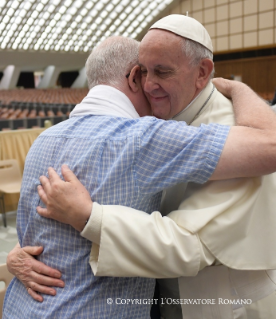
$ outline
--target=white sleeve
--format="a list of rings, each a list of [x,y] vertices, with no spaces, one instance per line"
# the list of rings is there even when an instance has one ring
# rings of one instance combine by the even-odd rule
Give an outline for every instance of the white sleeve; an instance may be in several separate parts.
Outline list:
[[[101,220],[100,242],[96,239],[99,245],[93,243],[90,257],[90,262],[93,272],[97,276],[106,276],[127,277],[136,276],[141,277],[164,278],[170,278],[182,276],[195,276],[199,270],[214,262],[214,258],[209,252],[201,243],[197,234],[193,234],[182,227],[179,227],[170,217],[162,217],[159,212],[155,212],[148,214],[131,208],[120,206],[96,205],[93,203],[96,212],[93,218],[93,211],[82,235],[90,240],[93,239],[93,219],[97,221]]]

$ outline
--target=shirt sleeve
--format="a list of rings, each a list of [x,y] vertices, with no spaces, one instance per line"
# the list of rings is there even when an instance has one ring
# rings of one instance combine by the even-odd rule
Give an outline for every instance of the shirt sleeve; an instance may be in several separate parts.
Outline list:
[[[230,127],[217,124],[202,125],[198,127],[189,126],[184,122],[168,121],[164,121],[153,119],[151,123],[143,133],[140,138],[139,150],[135,165],[136,179],[140,192],[145,194],[156,193],[181,182],[189,182],[204,183],[211,177],[216,167],[228,135]]]
[[[82,235],[88,239],[93,241],[93,230],[95,227],[97,233],[97,226],[93,225],[93,218],[96,220],[102,220],[102,224],[99,238],[93,243],[90,258],[90,264],[94,275],[99,276],[131,277],[170,278],[182,276],[195,276],[198,271],[214,262],[214,258],[200,241],[198,236],[177,225],[171,218],[161,216],[160,212],[154,212],[150,215],[146,213],[128,207],[107,205],[103,206],[93,203],[93,211],[95,206],[95,216],[89,219],[88,223],[85,228],[90,231],[83,231]],[[141,227],[136,227],[138,223]]]

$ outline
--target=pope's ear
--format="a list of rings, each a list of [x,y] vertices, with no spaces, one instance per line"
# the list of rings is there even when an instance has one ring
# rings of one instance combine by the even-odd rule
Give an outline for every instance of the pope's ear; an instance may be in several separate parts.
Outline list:
[[[209,59],[205,58],[206,59],[202,59],[199,66],[199,70],[198,77],[196,83],[197,88],[202,89],[206,86],[209,80],[210,75],[213,70],[214,66],[213,61]]]
[[[128,82],[129,86],[133,92],[137,92],[139,90],[140,78],[140,68],[137,64],[136,66],[134,66],[130,72],[130,74],[128,78]]]

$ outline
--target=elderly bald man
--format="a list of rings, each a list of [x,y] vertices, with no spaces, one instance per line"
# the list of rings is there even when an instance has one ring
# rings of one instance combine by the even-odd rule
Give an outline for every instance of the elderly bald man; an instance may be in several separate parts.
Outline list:
[[[205,300],[216,300],[215,304],[182,305],[183,314],[170,303],[164,302],[161,309],[163,318],[200,318],[204,313],[204,318],[226,318],[242,314],[247,315],[257,305],[242,308],[237,301],[234,307],[226,303],[218,304],[218,300],[241,300],[253,293],[253,302],[267,309],[270,317],[274,312],[271,306],[271,292],[275,291],[275,285],[272,280],[267,280],[267,273],[263,270],[275,267],[275,259],[260,249],[253,253],[244,254],[254,241],[254,232],[259,229],[258,221],[261,216],[257,209],[264,200],[262,196],[262,188],[253,186],[261,184],[259,179],[210,183],[204,186],[182,185],[168,191],[163,203],[163,209],[165,213],[178,208],[182,200],[189,197],[181,206],[181,210],[172,213],[167,216],[179,225],[182,231],[198,238],[190,248],[189,263],[175,246],[186,244],[171,238],[178,238],[178,229],[165,224],[166,219],[159,218],[158,212],[149,216],[133,210],[131,215],[124,207],[100,207],[94,203],[92,215],[82,234],[94,242],[101,242],[100,251],[93,244],[91,259],[91,267],[97,275],[159,277],[198,276],[179,279],[180,293],[181,300],[194,298]],[[173,15],[160,20],[153,26],[141,43],[139,56],[144,90],[150,102],[154,115],[164,119],[184,120],[190,125],[198,126],[200,123],[219,122],[230,125],[235,124],[231,103],[216,91],[210,80],[213,70],[211,40],[206,30],[195,20],[184,16]],[[166,281],[161,283],[161,295],[163,299],[174,298],[179,299],[177,283]],[[240,278],[244,278],[243,285],[252,285],[256,281],[261,282],[261,286],[255,287],[255,291],[247,291],[240,294],[238,283],[234,288],[236,295],[232,294],[232,282],[240,282]],[[274,236],[270,234],[260,245],[273,248]],[[244,235],[248,220],[253,220],[250,231]],[[218,282],[223,278],[222,283],[207,289],[209,282]],[[268,209],[266,213],[270,221],[274,221],[272,211]],[[273,177],[269,177],[265,184],[273,187]],[[38,211],[44,216],[56,218],[53,214],[47,214],[42,210]],[[96,220],[102,220],[102,228],[97,230]],[[245,270],[247,272],[234,271],[230,267]],[[244,256],[240,257],[238,248],[241,247]],[[107,244],[115,241],[117,245],[113,246]],[[215,311],[219,316],[209,315]],[[258,313],[255,318],[264,318]],[[162,252],[165,258],[161,264]],[[167,229],[168,233],[164,233],[161,229]],[[256,198],[253,202],[247,198]],[[253,273],[252,268],[259,270]],[[234,228],[235,236],[231,235]],[[239,258],[233,258],[238,253]],[[204,289],[199,288],[203,283]],[[264,262],[262,256],[266,257]],[[216,264],[217,266],[207,267]]]

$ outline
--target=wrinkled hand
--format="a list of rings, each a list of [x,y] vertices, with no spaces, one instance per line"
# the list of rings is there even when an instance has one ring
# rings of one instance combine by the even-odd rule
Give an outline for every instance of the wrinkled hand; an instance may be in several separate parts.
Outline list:
[[[231,93],[234,86],[236,86],[240,85],[240,86],[244,85],[243,83],[231,80],[229,80],[222,78],[214,78],[212,81],[215,86],[220,93],[221,93],[228,98],[231,99]]]
[[[40,178],[41,185],[38,186],[38,192],[41,199],[47,208],[37,207],[37,211],[41,216],[54,219],[60,222],[70,225],[79,231],[82,231],[86,223],[90,216],[92,208],[92,201],[88,192],[67,165],[62,165],[61,171],[65,181],[60,178],[53,168],[48,168],[49,179],[43,175]]]
[[[9,272],[18,278],[24,285],[33,299],[42,302],[43,298],[39,293],[55,296],[56,292],[53,287],[64,287],[64,283],[61,279],[61,274],[59,271],[47,266],[41,262],[36,260],[33,256],[41,254],[43,250],[43,247],[33,247],[27,246],[22,249],[18,243],[13,250],[8,254],[7,261],[7,265]]]

